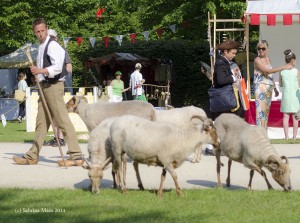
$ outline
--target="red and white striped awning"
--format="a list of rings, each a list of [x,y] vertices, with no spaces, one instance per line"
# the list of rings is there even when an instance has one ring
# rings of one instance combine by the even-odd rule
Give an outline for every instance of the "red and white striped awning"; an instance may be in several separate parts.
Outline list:
[[[275,26],[277,21],[281,22],[285,25],[292,25],[294,21],[300,23],[300,0],[248,0],[247,9],[245,15],[250,15],[250,25],[260,25],[261,21],[268,23],[266,25]]]

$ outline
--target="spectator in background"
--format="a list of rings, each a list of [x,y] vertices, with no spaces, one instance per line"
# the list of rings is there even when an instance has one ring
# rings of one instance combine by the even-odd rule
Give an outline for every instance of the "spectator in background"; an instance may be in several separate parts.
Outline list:
[[[268,56],[268,52],[269,46],[267,40],[261,40],[257,45],[258,57],[255,58],[254,63],[254,87],[255,93],[256,115],[256,125],[260,125],[267,128],[272,96],[272,91],[274,90],[276,98],[279,94],[279,93],[275,85],[272,74],[281,71],[285,69],[290,69],[290,65],[287,65],[276,68],[272,68],[270,59]]]
[[[138,100],[147,101],[145,96],[144,93],[142,86],[145,81],[140,71],[142,67],[143,66],[139,63],[138,62],[135,66],[135,71],[131,74],[130,78],[129,89],[130,87],[132,91],[132,95],[134,100]]]
[[[112,86],[113,95],[112,98],[112,102],[121,102],[123,99],[122,93],[129,90],[130,88],[131,87],[124,89],[124,83],[121,79],[122,72],[118,71],[115,73],[115,76],[116,78],[110,82],[110,86]]]
[[[65,82],[64,80],[65,87],[65,91],[70,93],[73,94],[72,83],[72,63],[69,54],[65,48],[64,47],[66,55],[65,56],[65,64],[67,72],[65,75]],[[53,39],[56,41],[58,40],[58,36],[57,32],[53,29],[49,29],[48,31],[48,35]]]
[[[71,77],[67,75],[71,75],[72,71],[72,66],[70,58],[68,53],[65,49],[65,65],[67,70],[67,74],[65,75],[65,79],[64,83],[65,87],[65,91],[67,91],[71,92],[72,83],[72,79],[71,81],[71,86],[68,86],[70,83],[67,83],[67,80]],[[58,127],[57,123],[53,118],[53,131],[55,131],[57,136],[58,136],[58,139],[61,146],[65,146],[65,141],[63,135],[61,131]],[[58,143],[56,137],[53,137],[53,138],[43,144],[45,146],[49,146],[58,147]],[[48,32],[48,36],[49,34],[50,38],[55,40],[56,42],[57,40],[57,32],[53,29],[49,29]]]
[[[300,94],[299,90],[300,82],[300,75],[299,71],[295,68],[296,60],[296,56],[290,49],[284,50],[285,58],[285,62],[290,65],[291,65],[292,69],[288,70],[282,70],[279,74],[279,86],[283,87],[281,105],[280,110],[283,114],[283,126],[285,135],[285,139],[288,140],[289,138],[288,127],[289,129],[289,118],[292,113],[293,125],[293,139],[296,140],[298,128],[298,120],[296,120],[294,116],[296,112],[300,109]]]
[[[18,75],[17,80],[18,78],[18,89],[24,91],[22,92],[26,92],[26,89],[28,86],[26,81],[27,77],[26,73],[22,72],[21,71]],[[26,100],[22,101],[19,105],[19,114],[17,120],[18,118],[19,123],[22,123],[23,118],[24,119],[26,112]]]

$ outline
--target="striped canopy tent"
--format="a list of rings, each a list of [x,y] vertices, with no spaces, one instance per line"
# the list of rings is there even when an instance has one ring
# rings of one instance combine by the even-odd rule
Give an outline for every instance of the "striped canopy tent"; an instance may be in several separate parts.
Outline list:
[[[291,49],[295,54],[300,56],[300,46],[299,42],[300,36],[300,0],[247,0],[247,9],[245,13],[246,20],[248,24],[253,25],[259,25],[259,39],[268,41],[270,50],[269,51],[269,55],[273,67],[277,67],[284,64],[284,55],[283,53],[285,49]],[[279,81],[278,80],[278,74],[274,76],[275,82]]]

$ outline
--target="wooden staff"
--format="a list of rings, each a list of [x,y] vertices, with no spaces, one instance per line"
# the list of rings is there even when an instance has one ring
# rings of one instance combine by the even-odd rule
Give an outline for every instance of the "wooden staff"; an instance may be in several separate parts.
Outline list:
[[[53,120],[50,113],[45,97],[42,89],[39,82],[37,75],[34,75],[35,79],[36,82],[39,90],[42,101],[42,103],[45,109],[52,126],[55,137],[58,145],[61,156],[62,159],[64,164],[65,168],[67,168],[66,164],[61,147],[57,133],[54,128]],[[32,44],[27,44],[23,47],[22,48],[28,59],[31,66],[35,66],[34,65],[31,55],[30,51],[31,45]]]

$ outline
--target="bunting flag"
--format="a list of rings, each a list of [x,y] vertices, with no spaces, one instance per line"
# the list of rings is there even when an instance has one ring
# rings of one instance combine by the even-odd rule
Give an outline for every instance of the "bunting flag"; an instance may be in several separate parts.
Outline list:
[[[108,36],[106,36],[102,38],[105,46],[107,49],[109,41],[110,37]]]
[[[260,23],[260,15],[258,14],[251,14],[250,23],[252,25],[259,25]]]
[[[142,33],[146,41],[150,40],[149,39],[149,36],[150,32],[149,31],[146,31],[142,32]]]
[[[160,28],[156,30],[156,32],[159,38],[161,38],[163,34],[164,30],[161,28]]]
[[[122,43],[123,35],[118,35],[115,37],[121,47]]]
[[[83,39],[82,37],[76,37],[76,39],[78,47],[80,47],[81,43],[82,43]]]
[[[182,27],[186,29],[189,28],[190,24],[188,21],[183,21],[181,24]]]
[[[133,33],[129,35],[131,40],[132,44],[135,44],[136,40],[136,33]]]
[[[99,21],[102,17],[102,14],[105,10],[105,8],[99,8],[101,9],[97,10],[96,15],[96,17]]]
[[[90,39],[89,37],[90,43],[92,47],[93,48],[94,48],[96,40],[96,38],[94,37],[90,37]]]
[[[169,26],[170,30],[174,33],[176,33],[176,24],[173,24]]]
[[[284,14],[283,17],[283,24],[286,25],[292,25],[293,21],[292,20],[292,14]]]
[[[65,48],[67,48],[67,44],[71,39],[75,39],[77,42],[79,48],[84,38],[89,39],[92,48],[94,48],[96,41],[96,39],[102,38],[103,42],[104,40],[105,47],[108,47],[109,40],[111,36],[107,36],[103,37],[63,37],[63,40]],[[174,33],[176,33],[176,29],[178,25],[174,24],[173,24],[166,27],[162,27],[154,31],[157,33],[157,34],[160,39],[167,27],[168,28]],[[136,42],[137,33],[132,33],[130,34],[125,34],[130,36],[132,44],[135,44]],[[150,32],[153,32],[151,31],[145,31],[143,32],[139,33],[143,35],[146,41],[149,41]],[[121,47],[124,35],[117,35],[115,37]],[[106,9],[102,8],[97,11],[96,16],[100,18],[102,14],[105,10]],[[189,21],[185,21],[181,23],[182,27],[186,28],[190,26],[190,22]]]
[[[71,38],[72,37],[64,37],[63,40],[65,48],[67,48],[67,45]]]
[[[268,14],[267,17],[267,25],[270,26],[275,26],[276,24],[276,15],[274,14]]]

